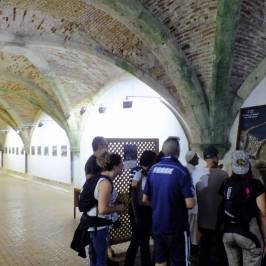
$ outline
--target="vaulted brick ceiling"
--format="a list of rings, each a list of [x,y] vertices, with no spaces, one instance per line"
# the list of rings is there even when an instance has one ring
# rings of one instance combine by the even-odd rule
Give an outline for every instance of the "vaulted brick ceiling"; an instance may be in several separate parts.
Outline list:
[[[0,124],[1,130],[8,125],[14,128],[21,128],[25,125],[34,123],[41,109],[52,117],[67,131],[73,150],[79,147],[79,118],[78,111],[81,106],[89,103],[106,83],[128,72],[139,78],[161,94],[184,120],[183,124],[192,145],[214,143],[224,150],[228,148],[228,133],[239,107],[250,92],[266,74],[265,66],[266,48],[266,0],[138,0],[34,0],[2,0],[0,4]],[[20,132],[25,145],[29,142],[30,132]]]

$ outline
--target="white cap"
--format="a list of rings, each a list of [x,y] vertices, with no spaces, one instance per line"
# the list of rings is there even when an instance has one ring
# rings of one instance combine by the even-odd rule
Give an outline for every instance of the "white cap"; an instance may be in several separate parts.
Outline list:
[[[193,150],[191,150],[187,152],[185,156],[186,162],[188,163],[193,159],[196,154],[197,153]]]
[[[232,157],[232,170],[235,174],[242,175],[246,174],[248,172],[250,167],[249,158],[248,154],[241,150],[236,150],[238,151],[233,152]]]

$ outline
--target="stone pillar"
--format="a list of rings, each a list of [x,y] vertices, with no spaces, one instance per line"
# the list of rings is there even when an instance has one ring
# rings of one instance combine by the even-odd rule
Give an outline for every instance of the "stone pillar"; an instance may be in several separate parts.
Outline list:
[[[1,150],[1,168],[3,168],[4,162],[4,150]]]
[[[72,149],[71,154],[71,184],[73,184],[75,188],[76,187],[81,187],[81,183],[82,183],[80,179],[81,179],[80,174],[81,170],[80,159],[80,155],[79,151],[75,150],[73,151]],[[84,180],[85,182],[85,178],[84,176]]]
[[[28,172],[28,153],[25,151],[24,150],[25,154],[25,174],[29,173]]]

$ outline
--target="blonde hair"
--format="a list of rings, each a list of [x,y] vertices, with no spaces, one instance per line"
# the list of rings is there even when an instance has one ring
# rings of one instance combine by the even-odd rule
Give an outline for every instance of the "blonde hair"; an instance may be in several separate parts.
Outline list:
[[[115,153],[110,153],[107,151],[103,151],[97,155],[97,163],[100,167],[102,170],[106,170],[108,171],[112,170],[114,166],[118,166],[122,161],[122,159],[120,155]]]

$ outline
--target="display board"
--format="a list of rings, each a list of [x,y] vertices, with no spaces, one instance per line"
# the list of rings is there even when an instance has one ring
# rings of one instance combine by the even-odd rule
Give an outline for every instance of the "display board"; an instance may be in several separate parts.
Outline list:
[[[243,108],[240,111],[239,124],[237,142],[237,149],[245,150],[249,154],[251,159],[256,160],[261,160],[266,161],[266,105],[261,106],[257,106],[253,107]]]
[[[119,153],[125,161],[132,161],[136,160],[138,164],[140,156],[145,150],[150,150],[155,151],[157,154],[159,150],[159,139],[131,139],[107,138],[108,144],[108,148],[109,152]],[[111,229],[110,232],[110,244],[114,244],[124,242],[130,240],[131,236],[131,229],[128,212],[126,210],[120,217],[121,225],[117,230]],[[130,169],[128,168],[124,168],[123,173],[114,180],[114,186],[118,192],[121,200],[128,206],[129,200],[129,189],[130,181],[129,177]],[[137,156],[135,159],[135,155]]]

